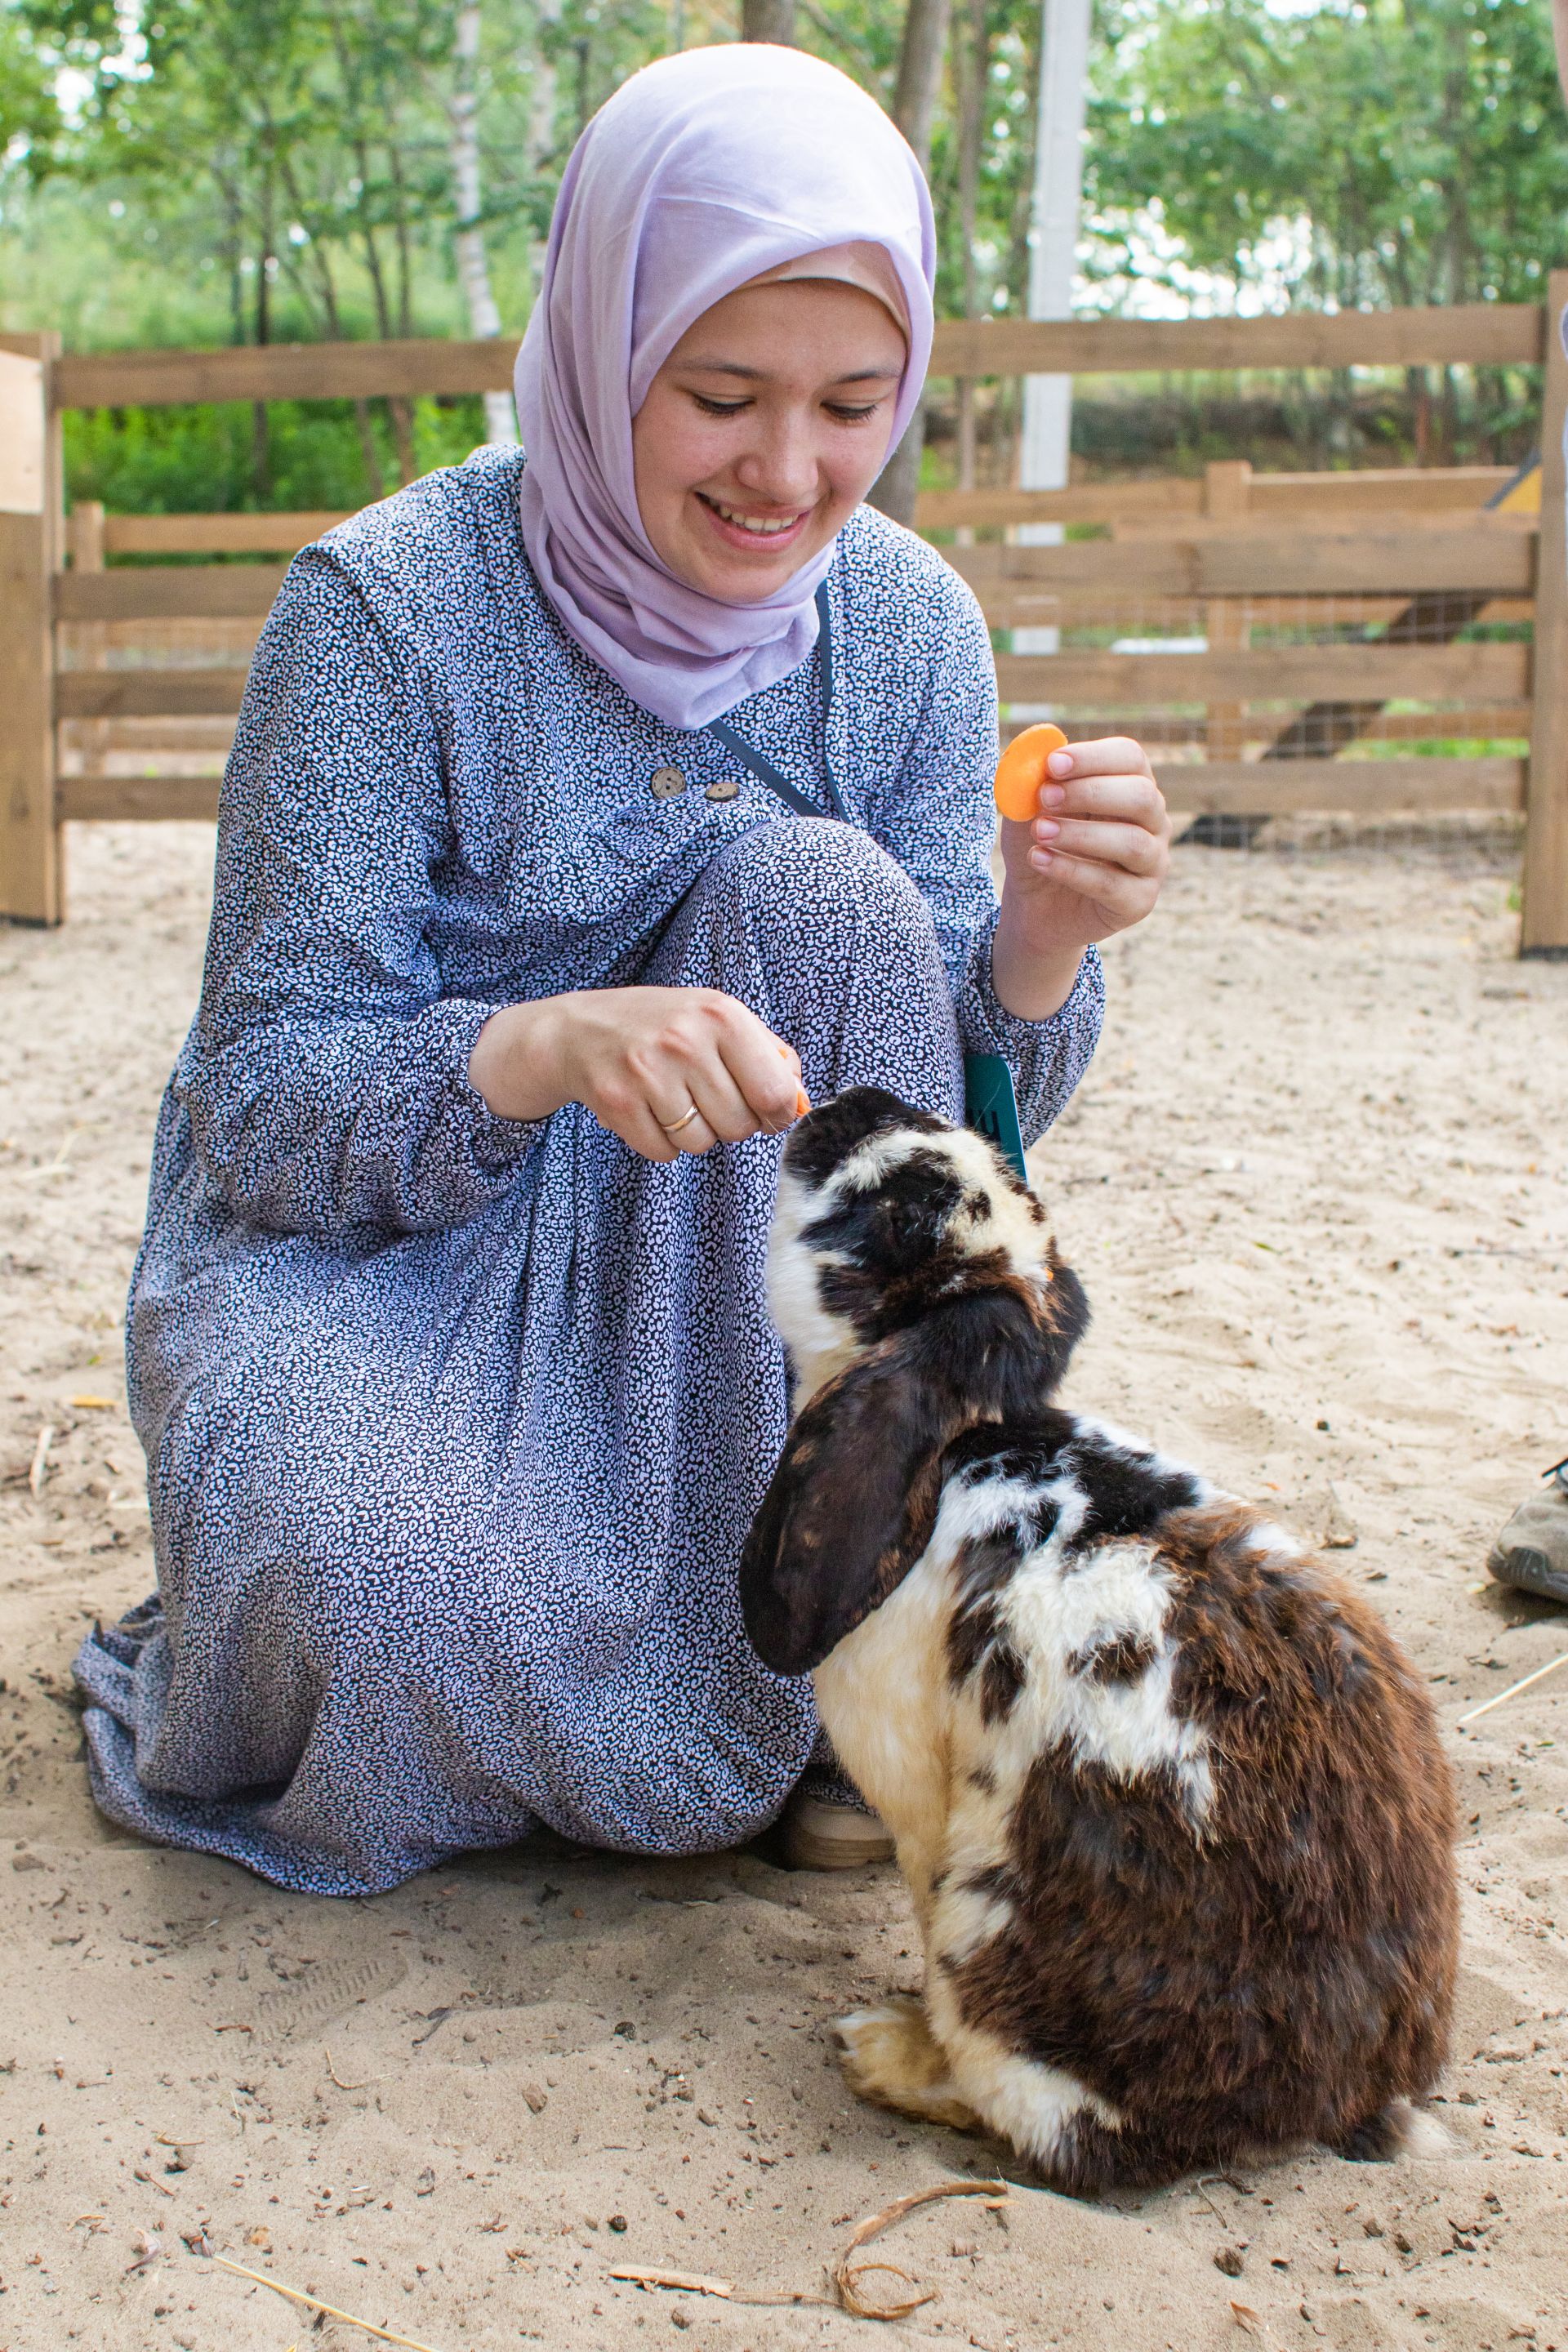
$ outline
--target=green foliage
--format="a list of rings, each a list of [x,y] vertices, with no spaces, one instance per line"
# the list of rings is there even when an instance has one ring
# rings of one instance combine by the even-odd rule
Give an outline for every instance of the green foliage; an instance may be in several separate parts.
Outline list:
[[[253,414],[247,405],[226,405],[68,412],[65,420],[67,469],[73,499],[100,500],[112,511],[142,513],[255,510]],[[351,402],[277,402],[268,406],[268,509],[353,509],[382,495],[385,481],[396,479],[395,438],[379,404],[371,422],[380,466],[380,479],[368,476],[357,419]],[[416,469],[421,473],[462,460],[484,437],[482,406],[479,400],[422,401],[416,402],[413,424]]]
[[[1315,306],[1539,299],[1544,272],[1563,257],[1568,129],[1559,97],[1546,0],[1331,0],[1305,13],[1281,13],[1261,0],[1102,0],[1086,188],[1095,248],[1092,268],[1117,293],[1135,276],[1184,291],[1197,271],[1232,287],[1283,290]]]
[[[75,346],[468,332],[453,262],[454,0],[0,0],[0,323],[61,326]],[[1090,299],[1110,310],[1531,299],[1568,245],[1568,127],[1555,84],[1548,0],[1096,0],[1082,254]],[[731,37],[731,0],[485,0],[478,94],[485,239],[503,320],[521,329],[563,160],[587,117],[633,69],[678,45]],[[72,479],[115,505],[353,504],[444,434],[478,436],[465,411],[423,407],[416,419],[328,406],[273,410],[266,443],[240,412],[73,422]],[[1039,40],[1039,0],[953,0],[949,85],[931,153],[942,311],[1017,312],[1024,307]],[[1496,373],[1368,396],[1282,388],[1247,445],[1337,457],[1511,454],[1531,434],[1534,385]],[[1241,418],[1154,404],[1141,394],[1136,413],[1110,394],[1079,402],[1077,445],[1099,464],[1196,462]],[[798,0],[801,41],[889,100],[905,0]],[[1006,441],[1008,415],[991,406],[986,429]]]

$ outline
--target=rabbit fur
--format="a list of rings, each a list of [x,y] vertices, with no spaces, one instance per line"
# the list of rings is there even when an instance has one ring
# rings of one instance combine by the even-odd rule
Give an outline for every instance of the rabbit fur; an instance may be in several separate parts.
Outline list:
[[[999,2135],[1052,2187],[1078,2195],[1152,2183],[1310,2139],[1365,2158],[1442,2139],[1409,2105],[1430,2092],[1446,2057],[1458,1938],[1452,1786],[1426,1696],[1377,1614],[1268,1518],[1114,1428],[1050,1402],[1088,1315],[1081,1286],[1058,1257],[1039,1203],[983,1139],[863,1087],[822,1106],[795,1128],[784,1158],[768,1266],[772,1308],[798,1374],[795,1419],[742,1557],[742,1616],[762,1660],[784,1675],[812,1671],[822,1720],[847,1769],[893,1833],[925,1943],[924,1996],[858,2011],[838,2024],[847,2078],[861,2095],[919,2116]]]

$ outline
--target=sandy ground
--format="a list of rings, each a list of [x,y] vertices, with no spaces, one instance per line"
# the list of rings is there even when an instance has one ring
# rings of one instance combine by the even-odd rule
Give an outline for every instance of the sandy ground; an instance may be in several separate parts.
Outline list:
[[[986,2170],[984,2148],[854,2105],[840,2087],[823,2028],[845,2003],[915,1975],[906,1906],[895,1874],[788,1875],[761,1852],[669,1865],[521,1849],[459,1864],[363,1906],[292,1897],[212,1861],[146,1849],[109,1830],[89,1805],[68,1664],[84,1622],[138,1600],[152,1580],[137,1451],[124,1415],[120,1312],[142,1207],[154,1104],[196,990],[211,835],[172,827],[89,834],[74,845],[75,913],[63,933],[0,932],[0,1475],[2,1980],[0,2031],[0,2347],[275,2347],[369,2340],[195,2257],[199,2242],[423,2345],[632,2347],[669,2336],[720,2352],[875,2340],[877,2327],[833,2311],[643,2291],[608,2277],[616,2263],[662,2264],[814,2297],[855,2221],[907,2191]],[[1111,1021],[1094,1072],[1037,1168],[1099,1316],[1072,1391],[1343,1549],[1428,1675],[1445,1724],[1568,1646],[1568,1612],[1510,1603],[1478,1580],[1495,1525],[1568,1443],[1567,968],[1514,963],[1505,876],[1364,854],[1314,866],[1187,851],[1156,928],[1111,951]],[[1565,1839],[1568,1670],[1450,1740],[1463,1790],[1467,1961],[1441,2160],[1359,2168],[1314,2152],[1275,2168],[1093,2209],[1019,2189],[999,2213],[966,2200],[918,2212],[884,2249],[938,2297],[890,2332],[906,2342],[1190,2352],[1233,2344],[1568,2347]],[[26,1478],[44,1426],[55,1432],[37,1494]]]

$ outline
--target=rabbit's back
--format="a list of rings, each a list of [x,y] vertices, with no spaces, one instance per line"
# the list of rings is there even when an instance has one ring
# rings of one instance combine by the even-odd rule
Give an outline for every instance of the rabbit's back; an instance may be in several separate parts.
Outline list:
[[[1457,1937],[1451,1787],[1427,1700],[1374,1612],[1267,1521],[1105,1426],[1052,1412],[1031,1432],[973,1432],[954,1459],[926,1568],[948,1582],[946,1647],[957,1771],[947,1853],[932,1889],[931,2007],[937,2030],[979,2033],[1086,2086],[1113,2128],[1083,2134],[1079,2179],[1065,2147],[1063,2186],[1163,2176],[1252,2147],[1311,2137],[1351,2147],[1396,2103],[1427,2092],[1444,2059]]]

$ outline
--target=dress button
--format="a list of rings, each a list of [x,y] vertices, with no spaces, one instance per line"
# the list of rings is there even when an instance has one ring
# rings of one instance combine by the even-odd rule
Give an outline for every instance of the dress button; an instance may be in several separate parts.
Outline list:
[[[656,770],[650,781],[650,789],[656,799],[664,800],[680,794],[687,790],[687,777],[678,766],[667,765]]]
[[[705,789],[705,798],[711,803],[728,802],[737,798],[740,789],[738,782],[732,778],[722,778],[710,782]]]

